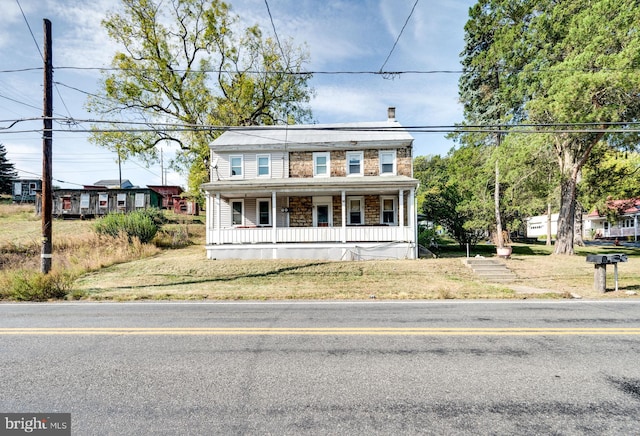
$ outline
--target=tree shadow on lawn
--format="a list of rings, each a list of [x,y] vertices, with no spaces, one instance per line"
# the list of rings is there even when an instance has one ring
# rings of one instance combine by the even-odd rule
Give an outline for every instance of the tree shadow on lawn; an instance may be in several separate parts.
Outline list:
[[[137,285],[127,285],[110,287],[110,289],[133,289],[154,288],[158,288],[170,286],[196,284],[220,282],[229,282],[242,279],[257,278],[263,278],[271,276],[276,276],[280,274],[292,271],[301,270],[312,267],[324,265],[328,264],[330,262],[316,262],[306,264],[280,268],[275,270],[259,273],[243,274],[232,276],[210,278],[206,278],[186,280],[176,281],[164,283]]]

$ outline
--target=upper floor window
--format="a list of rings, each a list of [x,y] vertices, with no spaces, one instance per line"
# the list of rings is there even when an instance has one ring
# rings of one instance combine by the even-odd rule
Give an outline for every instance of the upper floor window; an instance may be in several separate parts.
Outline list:
[[[347,164],[346,171],[347,175],[363,175],[363,152],[346,152],[346,166]]]
[[[380,175],[395,175],[396,171],[396,153],[394,149],[390,151],[379,151],[380,171]]]
[[[243,157],[241,156],[230,156],[230,166],[231,176],[240,177],[243,175]]]
[[[257,172],[258,176],[269,176],[270,174],[270,155],[258,155],[257,158]]]
[[[313,155],[313,171],[314,177],[330,177],[330,152],[314,152]]]

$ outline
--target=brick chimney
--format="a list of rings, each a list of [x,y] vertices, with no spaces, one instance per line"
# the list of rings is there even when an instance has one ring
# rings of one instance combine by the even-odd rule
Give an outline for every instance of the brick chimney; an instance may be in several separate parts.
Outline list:
[[[388,110],[388,121],[396,121],[395,116],[396,107],[389,107]]]

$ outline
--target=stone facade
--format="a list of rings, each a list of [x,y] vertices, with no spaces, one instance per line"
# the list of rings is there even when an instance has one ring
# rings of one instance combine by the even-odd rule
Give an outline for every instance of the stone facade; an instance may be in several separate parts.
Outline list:
[[[313,156],[312,152],[290,152],[289,155],[289,177],[294,178],[308,178],[313,177]]]
[[[313,217],[312,213],[313,203],[311,196],[305,196],[303,197],[289,197],[289,207],[290,211],[289,216],[289,227],[312,227],[313,223]]]
[[[338,227],[342,226],[341,203],[341,196],[333,196],[332,198],[333,220],[333,226]]]
[[[373,195],[368,195],[364,197],[364,203],[365,225],[380,225],[380,197]]]

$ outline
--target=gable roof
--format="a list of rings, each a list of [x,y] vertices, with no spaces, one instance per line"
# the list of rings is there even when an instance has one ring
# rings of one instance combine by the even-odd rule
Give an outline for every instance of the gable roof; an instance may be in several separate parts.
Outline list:
[[[640,210],[640,198],[635,199],[609,200],[605,203],[608,210],[615,210],[619,215],[634,214],[638,213]],[[587,215],[589,218],[605,216],[602,214],[596,209],[595,209]]]
[[[211,144],[211,148],[238,148],[249,147],[268,148],[272,146],[280,147],[284,144],[294,148],[308,146],[325,147],[338,144],[356,146],[361,143],[371,146],[378,144],[382,146],[392,143],[399,145],[410,145],[414,139],[401,124],[394,120],[387,120],[380,122],[366,122],[350,123],[266,126],[238,127],[226,131]]]
[[[121,184],[119,179],[107,179],[103,180],[100,180],[94,183],[94,186],[107,187],[113,187],[111,186],[126,188],[133,187],[133,184],[127,179],[123,179]]]

